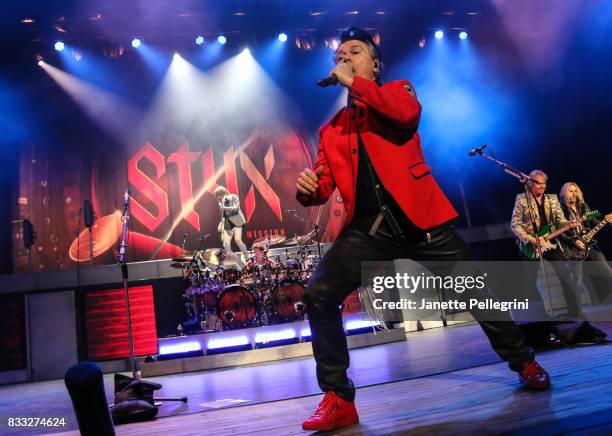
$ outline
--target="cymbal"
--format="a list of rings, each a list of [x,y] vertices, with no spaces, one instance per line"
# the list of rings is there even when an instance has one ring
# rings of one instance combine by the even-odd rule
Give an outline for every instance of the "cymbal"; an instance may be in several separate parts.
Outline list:
[[[191,261],[196,253],[197,252],[184,252],[181,256],[171,259],[175,262],[191,262]]]
[[[315,233],[314,229],[313,231],[312,231],[305,235],[295,236],[291,238],[285,240],[284,245],[302,245],[307,243],[314,237]]]
[[[281,235],[270,235],[266,237],[259,238],[253,241],[252,247],[264,247],[273,245],[277,245],[281,243],[286,240],[285,236]]]
[[[231,266],[235,265],[240,264],[240,259],[233,252],[225,251],[221,249],[215,248],[204,250],[201,254],[201,258],[205,263],[216,266]],[[221,252],[223,252],[223,259],[221,259]]]

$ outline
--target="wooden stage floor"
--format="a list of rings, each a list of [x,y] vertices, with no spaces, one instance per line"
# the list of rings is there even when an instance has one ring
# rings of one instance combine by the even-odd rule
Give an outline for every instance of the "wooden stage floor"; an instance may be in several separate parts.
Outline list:
[[[358,388],[356,401],[361,420],[360,424],[333,433],[347,435],[407,434],[485,434],[511,432],[526,434],[612,434],[612,347],[605,345],[569,348],[538,353],[538,359],[551,375],[554,385],[550,391],[534,393],[521,390],[515,374],[493,353],[478,325],[472,324],[409,333],[407,341],[351,351],[351,374]],[[165,403],[160,410],[160,418],[146,422],[116,426],[117,435],[156,435],[263,434],[268,435],[307,434],[301,430],[301,421],[312,412],[321,398],[316,383],[312,358],[302,358],[228,369],[151,378],[165,385],[160,396],[183,394],[190,396],[187,405]],[[7,416],[65,416],[68,424],[61,434],[78,434],[69,399],[61,381],[0,386],[0,416],[3,420],[0,434],[37,434],[54,432],[42,429],[7,429]],[[107,376],[107,397],[112,400],[111,376]],[[220,400],[246,400],[232,407]],[[604,328],[610,335],[612,325]]]

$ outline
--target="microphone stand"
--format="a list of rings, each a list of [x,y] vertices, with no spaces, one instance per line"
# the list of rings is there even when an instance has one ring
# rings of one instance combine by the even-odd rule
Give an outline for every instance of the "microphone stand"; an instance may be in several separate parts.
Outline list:
[[[537,229],[535,219],[535,211],[532,203],[532,199],[535,199],[527,183],[534,180],[526,174],[515,168],[483,152],[484,147],[479,148],[474,150],[474,153],[470,152],[470,157],[476,154],[497,164],[503,168],[506,173],[516,178],[523,186],[527,203],[529,208],[529,215],[534,233]],[[549,314],[552,318],[553,313],[552,300],[548,279],[542,254],[540,239],[536,234],[536,251],[541,267],[543,271],[544,285],[549,306]]]
[[[317,246],[319,259],[322,257],[321,246],[322,245],[321,238],[319,231],[320,230],[322,229],[317,223],[313,222],[312,227],[315,231],[315,238],[317,242]],[[306,221],[305,219],[297,214],[296,211],[287,209],[289,210],[285,210],[291,215],[292,215],[303,223],[307,222]],[[311,238],[305,242],[306,246],[310,240],[311,242],[312,238]]]
[[[137,369],[137,364],[135,355],[130,308],[128,281],[128,268],[126,260],[127,236],[130,217],[129,211],[130,193],[129,189],[124,190],[124,211],[122,217],[123,224],[121,240],[119,252],[119,263],[122,275],[127,314],[128,334],[128,338],[130,350],[130,355],[132,375],[133,380],[138,382],[132,385],[133,392],[138,392],[138,388],[137,384],[141,384],[145,385],[149,383],[140,379]],[[179,398],[154,398],[158,401],[176,401],[187,402],[187,397]]]
[[[129,297],[128,280],[128,269],[126,261],[127,235],[128,227],[130,218],[129,209],[130,192],[127,188],[124,192],[124,210],[122,218],[123,224],[121,241],[119,253],[119,263],[122,275],[126,308],[127,308],[128,339],[129,341],[132,375],[133,379],[138,379],[137,368],[133,342],[133,338]]]

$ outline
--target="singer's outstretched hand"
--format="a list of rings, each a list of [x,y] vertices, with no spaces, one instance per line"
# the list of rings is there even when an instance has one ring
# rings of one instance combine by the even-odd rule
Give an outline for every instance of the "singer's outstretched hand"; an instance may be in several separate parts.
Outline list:
[[[340,84],[346,87],[351,87],[353,82],[353,78],[355,75],[355,71],[352,66],[350,62],[339,62],[335,67],[330,73],[330,75],[335,75],[337,78]]]
[[[318,180],[324,169],[324,166],[319,166],[314,172],[306,167],[299,175],[296,184],[297,191],[303,194],[311,195],[317,190],[318,186]]]

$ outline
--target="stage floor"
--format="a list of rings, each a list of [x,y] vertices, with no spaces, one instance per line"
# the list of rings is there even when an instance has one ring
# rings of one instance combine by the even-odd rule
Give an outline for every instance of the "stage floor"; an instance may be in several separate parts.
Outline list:
[[[606,346],[579,347],[538,353],[538,359],[551,375],[554,385],[553,390],[538,393],[524,392],[519,386],[516,375],[493,352],[478,325],[470,324],[408,333],[407,341],[351,350],[351,376],[358,388],[357,403],[362,422],[337,434],[442,433],[473,433],[529,430],[539,434],[584,431],[598,433],[612,430],[612,347]],[[287,434],[302,433],[301,422],[316,406],[321,397],[317,386],[312,357],[226,369],[149,378],[164,385],[158,396],[189,396],[189,403],[163,403],[157,420],[116,427],[119,435],[187,434],[194,435],[221,433],[242,434]],[[38,434],[74,430],[65,434],[79,434],[70,401],[62,380],[0,387],[0,412],[3,434]],[[66,417],[66,428],[9,429],[6,425],[9,416]],[[112,374],[105,377],[107,398],[112,401]],[[612,335],[612,323],[598,325]]]

